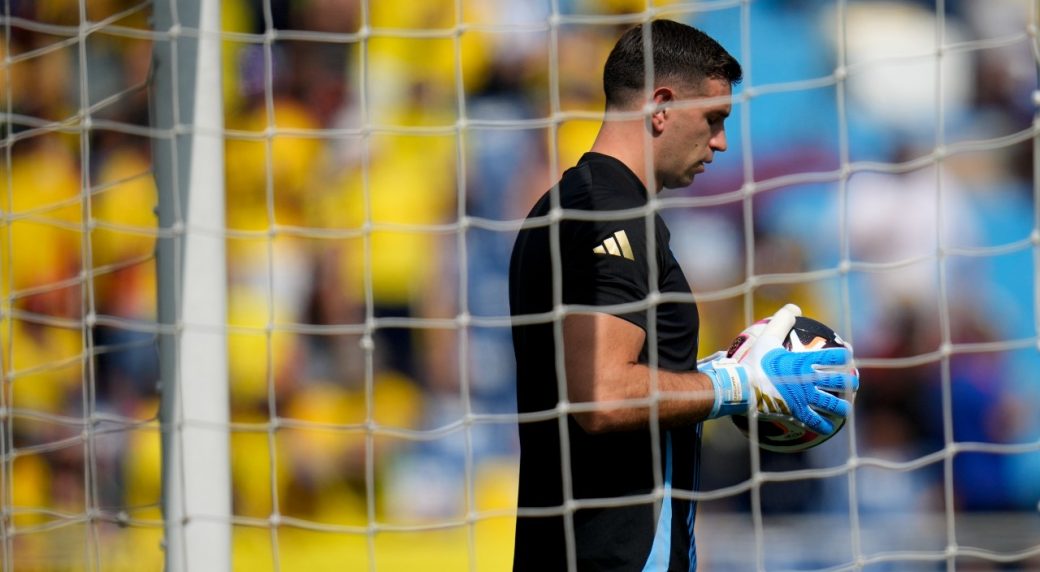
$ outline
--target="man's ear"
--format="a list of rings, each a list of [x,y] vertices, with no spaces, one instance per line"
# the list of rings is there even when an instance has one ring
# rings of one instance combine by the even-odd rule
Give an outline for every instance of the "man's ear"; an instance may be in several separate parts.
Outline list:
[[[675,99],[675,94],[672,89],[665,87],[659,87],[654,90],[652,95],[653,110],[649,118],[649,124],[655,134],[660,133],[663,129],[668,117],[668,110]]]

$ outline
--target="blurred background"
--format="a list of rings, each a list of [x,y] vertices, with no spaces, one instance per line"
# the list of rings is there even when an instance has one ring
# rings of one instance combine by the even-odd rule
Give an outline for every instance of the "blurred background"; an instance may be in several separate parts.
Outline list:
[[[947,569],[948,546],[978,548],[949,558],[958,570],[1040,570],[1040,393],[1036,268],[1038,233],[1034,150],[1037,77],[1036,5],[1028,0],[657,2],[646,0],[223,0],[222,9],[227,226],[229,358],[235,570],[362,569],[508,569],[511,559],[517,464],[513,363],[506,293],[509,254],[517,226],[535,200],[590,146],[602,113],[601,66],[618,35],[648,9],[706,30],[738,58],[746,68],[727,127],[729,148],[691,188],[665,192],[660,204],[701,311],[700,356],[724,347],[748,324],[792,300],[853,344],[863,379],[852,420],[840,436],[804,454],[760,453],[725,420],[706,423],[698,542],[703,570],[816,569],[857,563],[870,570]],[[162,567],[155,249],[157,194],[152,172],[150,4],[127,0],[9,0],[3,15],[0,93],[4,115],[0,244],[2,471],[3,570],[158,570]],[[371,348],[361,343],[365,321],[376,324]],[[292,522],[268,526],[273,513]]]

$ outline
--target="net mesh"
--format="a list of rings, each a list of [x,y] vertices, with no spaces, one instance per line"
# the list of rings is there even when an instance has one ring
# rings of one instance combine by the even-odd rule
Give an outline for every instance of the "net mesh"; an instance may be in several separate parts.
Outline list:
[[[1038,328],[1036,139],[1037,7],[1027,0],[900,2],[634,1],[628,0],[238,1],[221,2],[228,289],[227,336],[232,492],[232,566],[244,570],[349,569],[507,569],[511,561],[517,478],[517,423],[563,418],[566,408],[516,415],[510,328],[514,323],[558,321],[564,312],[510,318],[506,297],[510,246],[530,205],[587,149],[602,118],[601,65],[619,33],[632,24],[663,16],[696,25],[720,41],[745,67],[728,124],[729,146],[692,188],[662,193],[648,207],[668,221],[672,248],[690,279],[701,314],[700,355],[726,347],[734,333],[791,300],[854,344],[863,384],[843,435],[802,455],[761,452],[724,420],[705,424],[701,491],[670,491],[700,502],[697,535],[702,569],[1040,569]],[[3,9],[3,137],[0,254],[2,391],[0,395],[0,569],[159,569],[163,563],[156,300],[156,239],[184,228],[158,228],[151,143],[166,135],[149,122],[152,45],[170,38],[150,28],[151,2],[7,1]],[[571,514],[579,507],[646,501],[624,498],[568,502],[547,512]]]

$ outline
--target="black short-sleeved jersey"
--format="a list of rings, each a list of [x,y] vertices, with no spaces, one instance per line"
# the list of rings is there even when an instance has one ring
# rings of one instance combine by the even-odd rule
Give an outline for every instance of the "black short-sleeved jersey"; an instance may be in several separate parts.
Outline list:
[[[695,368],[699,317],[691,296],[668,296],[664,302],[636,309],[616,307],[628,303],[646,304],[649,293],[690,294],[689,284],[669,247],[669,233],[662,219],[655,214],[650,228],[642,211],[619,219],[615,211],[645,207],[648,192],[633,172],[615,158],[590,152],[562,176],[558,190],[561,207],[606,214],[593,220],[563,217],[559,225],[558,261],[555,265],[549,223],[523,229],[517,237],[510,265],[510,303],[512,316],[543,314],[554,310],[554,266],[559,273],[564,305],[609,306],[603,310],[656,333],[657,366],[663,369],[686,372]],[[614,508],[582,508],[573,513],[575,548],[579,570],[640,570],[667,562],[668,570],[693,570],[696,560],[692,533],[695,507],[687,500],[669,498],[655,520],[654,503],[640,500]],[[651,493],[655,486],[651,429],[591,435],[585,432],[571,417],[567,418],[571,490],[574,499],[615,499]],[[519,507],[562,507],[565,498],[559,421],[553,419],[519,424],[521,451]],[[513,326],[513,342],[517,365],[518,411],[523,412],[554,411],[560,396],[556,368],[558,344],[550,317],[536,324]],[[517,523],[514,569],[544,571],[566,569],[565,520],[560,516],[521,516]],[[694,490],[698,472],[699,426],[659,430],[659,458],[666,489]],[[546,193],[532,209],[528,220],[550,214],[551,193]],[[648,354],[652,346],[649,335],[640,355],[640,363],[653,363]],[[651,286],[651,256],[656,264],[656,283]]]

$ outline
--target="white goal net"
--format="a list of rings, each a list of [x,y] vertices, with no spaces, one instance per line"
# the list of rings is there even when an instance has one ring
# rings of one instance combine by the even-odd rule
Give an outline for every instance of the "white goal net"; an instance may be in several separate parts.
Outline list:
[[[1040,8],[1034,0],[6,0],[0,9],[0,186],[0,570],[510,570],[517,508],[518,424],[565,413],[517,414],[507,286],[512,243],[529,208],[590,145],[603,116],[602,64],[623,29],[656,18],[679,19],[714,36],[744,66],[727,125],[729,147],[690,188],[665,191],[651,203],[671,229],[671,247],[688,277],[700,312],[700,356],[725,347],[746,325],[790,301],[852,342],[862,379],[851,419],[839,436],[808,452],[784,455],[760,450],[725,419],[704,424],[700,490],[670,492],[697,500],[696,541],[703,570],[1040,570],[1040,218],[1038,84]]]

